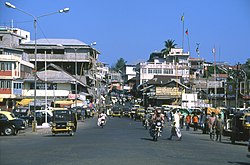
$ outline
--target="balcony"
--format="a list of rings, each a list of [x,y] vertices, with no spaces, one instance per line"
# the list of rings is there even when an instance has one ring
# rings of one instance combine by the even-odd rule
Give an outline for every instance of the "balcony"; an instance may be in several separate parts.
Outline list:
[[[92,58],[90,55],[86,54],[65,54],[67,55],[63,54],[47,54],[46,57],[47,61],[67,62],[71,62],[76,60],[78,62],[90,62]],[[37,61],[44,61],[45,59],[45,54],[37,54]],[[30,61],[35,61],[35,56],[34,54],[30,54]]]

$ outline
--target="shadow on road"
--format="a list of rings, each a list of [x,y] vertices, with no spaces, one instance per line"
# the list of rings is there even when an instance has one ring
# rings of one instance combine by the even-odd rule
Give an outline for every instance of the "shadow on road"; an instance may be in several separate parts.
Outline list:
[[[42,137],[74,137],[76,135],[72,136],[71,136],[67,134],[58,134],[54,136],[52,135],[45,135]]]
[[[240,143],[235,142],[234,144],[232,143],[230,142],[232,141],[228,141],[226,142],[221,142],[224,144],[236,145],[241,146],[247,146],[247,144],[242,143],[238,142]],[[250,165],[250,163],[248,164]]]
[[[151,138],[141,138],[141,140],[153,141],[153,139]]]
[[[233,162],[229,161],[228,163],[233,164],[246,165],[250,165],[250,163],[244,162]]]

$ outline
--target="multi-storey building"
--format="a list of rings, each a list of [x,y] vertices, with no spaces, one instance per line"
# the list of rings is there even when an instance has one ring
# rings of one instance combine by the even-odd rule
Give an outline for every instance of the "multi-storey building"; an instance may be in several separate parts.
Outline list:
[[[95,95],[96,93],[94,87],[96,84],[96,77],[95,73],[96,69],[96,62],[100,53],[90,45],[75,39],[38,39],[36,46],[34,41],[20,44],[20,48],[24,50],[24,52],[28,54],[32,63],[37,62],[37,69],[38,71],[45,67],[45,62],[46,60],[46,65],[53,64],[60,67],[63,70],[71,75],[74,75],[76,80],[71,81],[72,85],[71,92],[75,96],[79,95],[82,92],[86,92],[85,87],[80,84],[85,84],[90,87],[88,90],[91,95]],[[37,53],[35,58],[35,45],[37,48]],[[73,85],[78,81],[77,85]],[[34,82],[30,85],[33,86]]]
[[[0,28],[0,32],[1,68],[3,68],[0,75],[2,85],[1,90],[5,91],[0,93],[6,94],[4,96],[0,96],[1,105],[7,105],[7,107],[14,107],[15,103],[11,100],[6,102],[6,98],[14,98],[12,90],[18,91],[11,87],[17,86],[19,88],[18,99],[27,98],[34,98],[35,94],[38,99],[44,99],[45,94],[49,97],[55,97],[68,98],[76,100],[76,98],[84,98],[80,95],[87,95],[92,97],[91,99],[96,97],[97,74],[95,74],[97,70],[96,62],[100,53],[94,48],[92,46],[75,39],[38,39],[36,43],[33,41],[28,42],[30,37],[28,32],[16,29],[5,28],[4,30]],[[12,79],[16,81],[18,78],[22,78],[21,87],[20,85],[5,79]],[[37,64],[36,70],[33,70],[35,74],[32,74],[32,70],[36,62]],[[35,88],[35,81],[38,81]],[[35,55],[35,49],[37,49],[37,53]],[[47,89],[44,88],[46,83]],[[65,80],[61,80],[64,76]],[[37,76],[36,80],[34,76],[35,75]],[[7,59],[7,55],[9,55]]]
[[[144,62],[137,64],[136,69],[138,71],[137,78],[137,84],[142,84],[146,82],[154,77],[154,75],[164,75],[180,77],[181,75],[181,81],[185,83],[189,81],[190,72],[189,71],[190,66],[189,59],[189,52],[185,53],[184,54],[183,49],[177,48],[172,48],[169,54],[163,59],[155,58],[153,62]]]
[[[14,29],[6,27],[1,27],[0,30],[0,108],[5,110],[9,110],[13,109],[15,105],[17,100],[23,99],[23,91],[24,79],[32,74],[32,70],[35,66],[29,62],[29,57],[24,53],[22,49],[16,48],[18,44],[23,42],[23,40],[27,40],[29,37],[29,33],[18,29]]]

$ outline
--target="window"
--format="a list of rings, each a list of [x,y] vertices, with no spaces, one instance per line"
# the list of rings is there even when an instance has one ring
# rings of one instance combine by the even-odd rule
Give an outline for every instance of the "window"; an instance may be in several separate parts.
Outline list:
[[[153,69],[148,69],[148,74],[152,74],[153,73]]]
[[[0,41],[3,41],[3,36],[0,36]]]
[[[153,69],[153,74],[162,74],[162,69],[160,68],[157,68]]]
[[[14,83],[14,89],[22,89],[22,84],[20,83]]]
[[[142,74],[146,74],[147,73],[147,69],[146,68],[142,68]]]
[[[162,69],[160,68],[161,69],[156,69],[156,74],[162,74]]]
[[[11,70],[11,64],[13,63],[7,62],[1,62],[0,65],[0,70],[6,70],[4,71],[8,70]]]
[[[163,72],[163,74],[173,74],[173,70],[171,69],[164,69]]]
[[[0,88],[5,88],[3,89],[11,88],[11,81],[9,80],[0,80]]]

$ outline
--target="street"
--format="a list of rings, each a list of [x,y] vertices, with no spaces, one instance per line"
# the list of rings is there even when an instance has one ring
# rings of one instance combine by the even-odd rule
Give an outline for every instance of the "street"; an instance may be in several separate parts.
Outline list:
[[[48,129],[39,133],[33,133],[29,131],[23,132],[16,136],[0,136],[0,165],[7,165],[82,165],[125,165],[132,164],[141,165],[192,164],[203,164],[201,165],[211,164],[215,165],[232,164],[245,165],[250,164],[250,152],[248,152],[246,142],[237,142],[234,146],[230,141],[228,137],[223,137],[222,143],[211,141],[208,135],[202,134],[200,130],[195,132],[192,129],[189,131],[182,130],[183,137],[180,142],[174,136],[173,140],[168,140],[170,133],[170,123],[167,123],[161,136],[157,142],[152,141],[148,131],[142,126],[141,122],[126,118],[113,118],[111,117],[103,129],[96,125],[97,118],[86,119],[84,122],[78,121],[78,130],[74,136],[69,136],[65,134],[57,135],[53,137]]]

